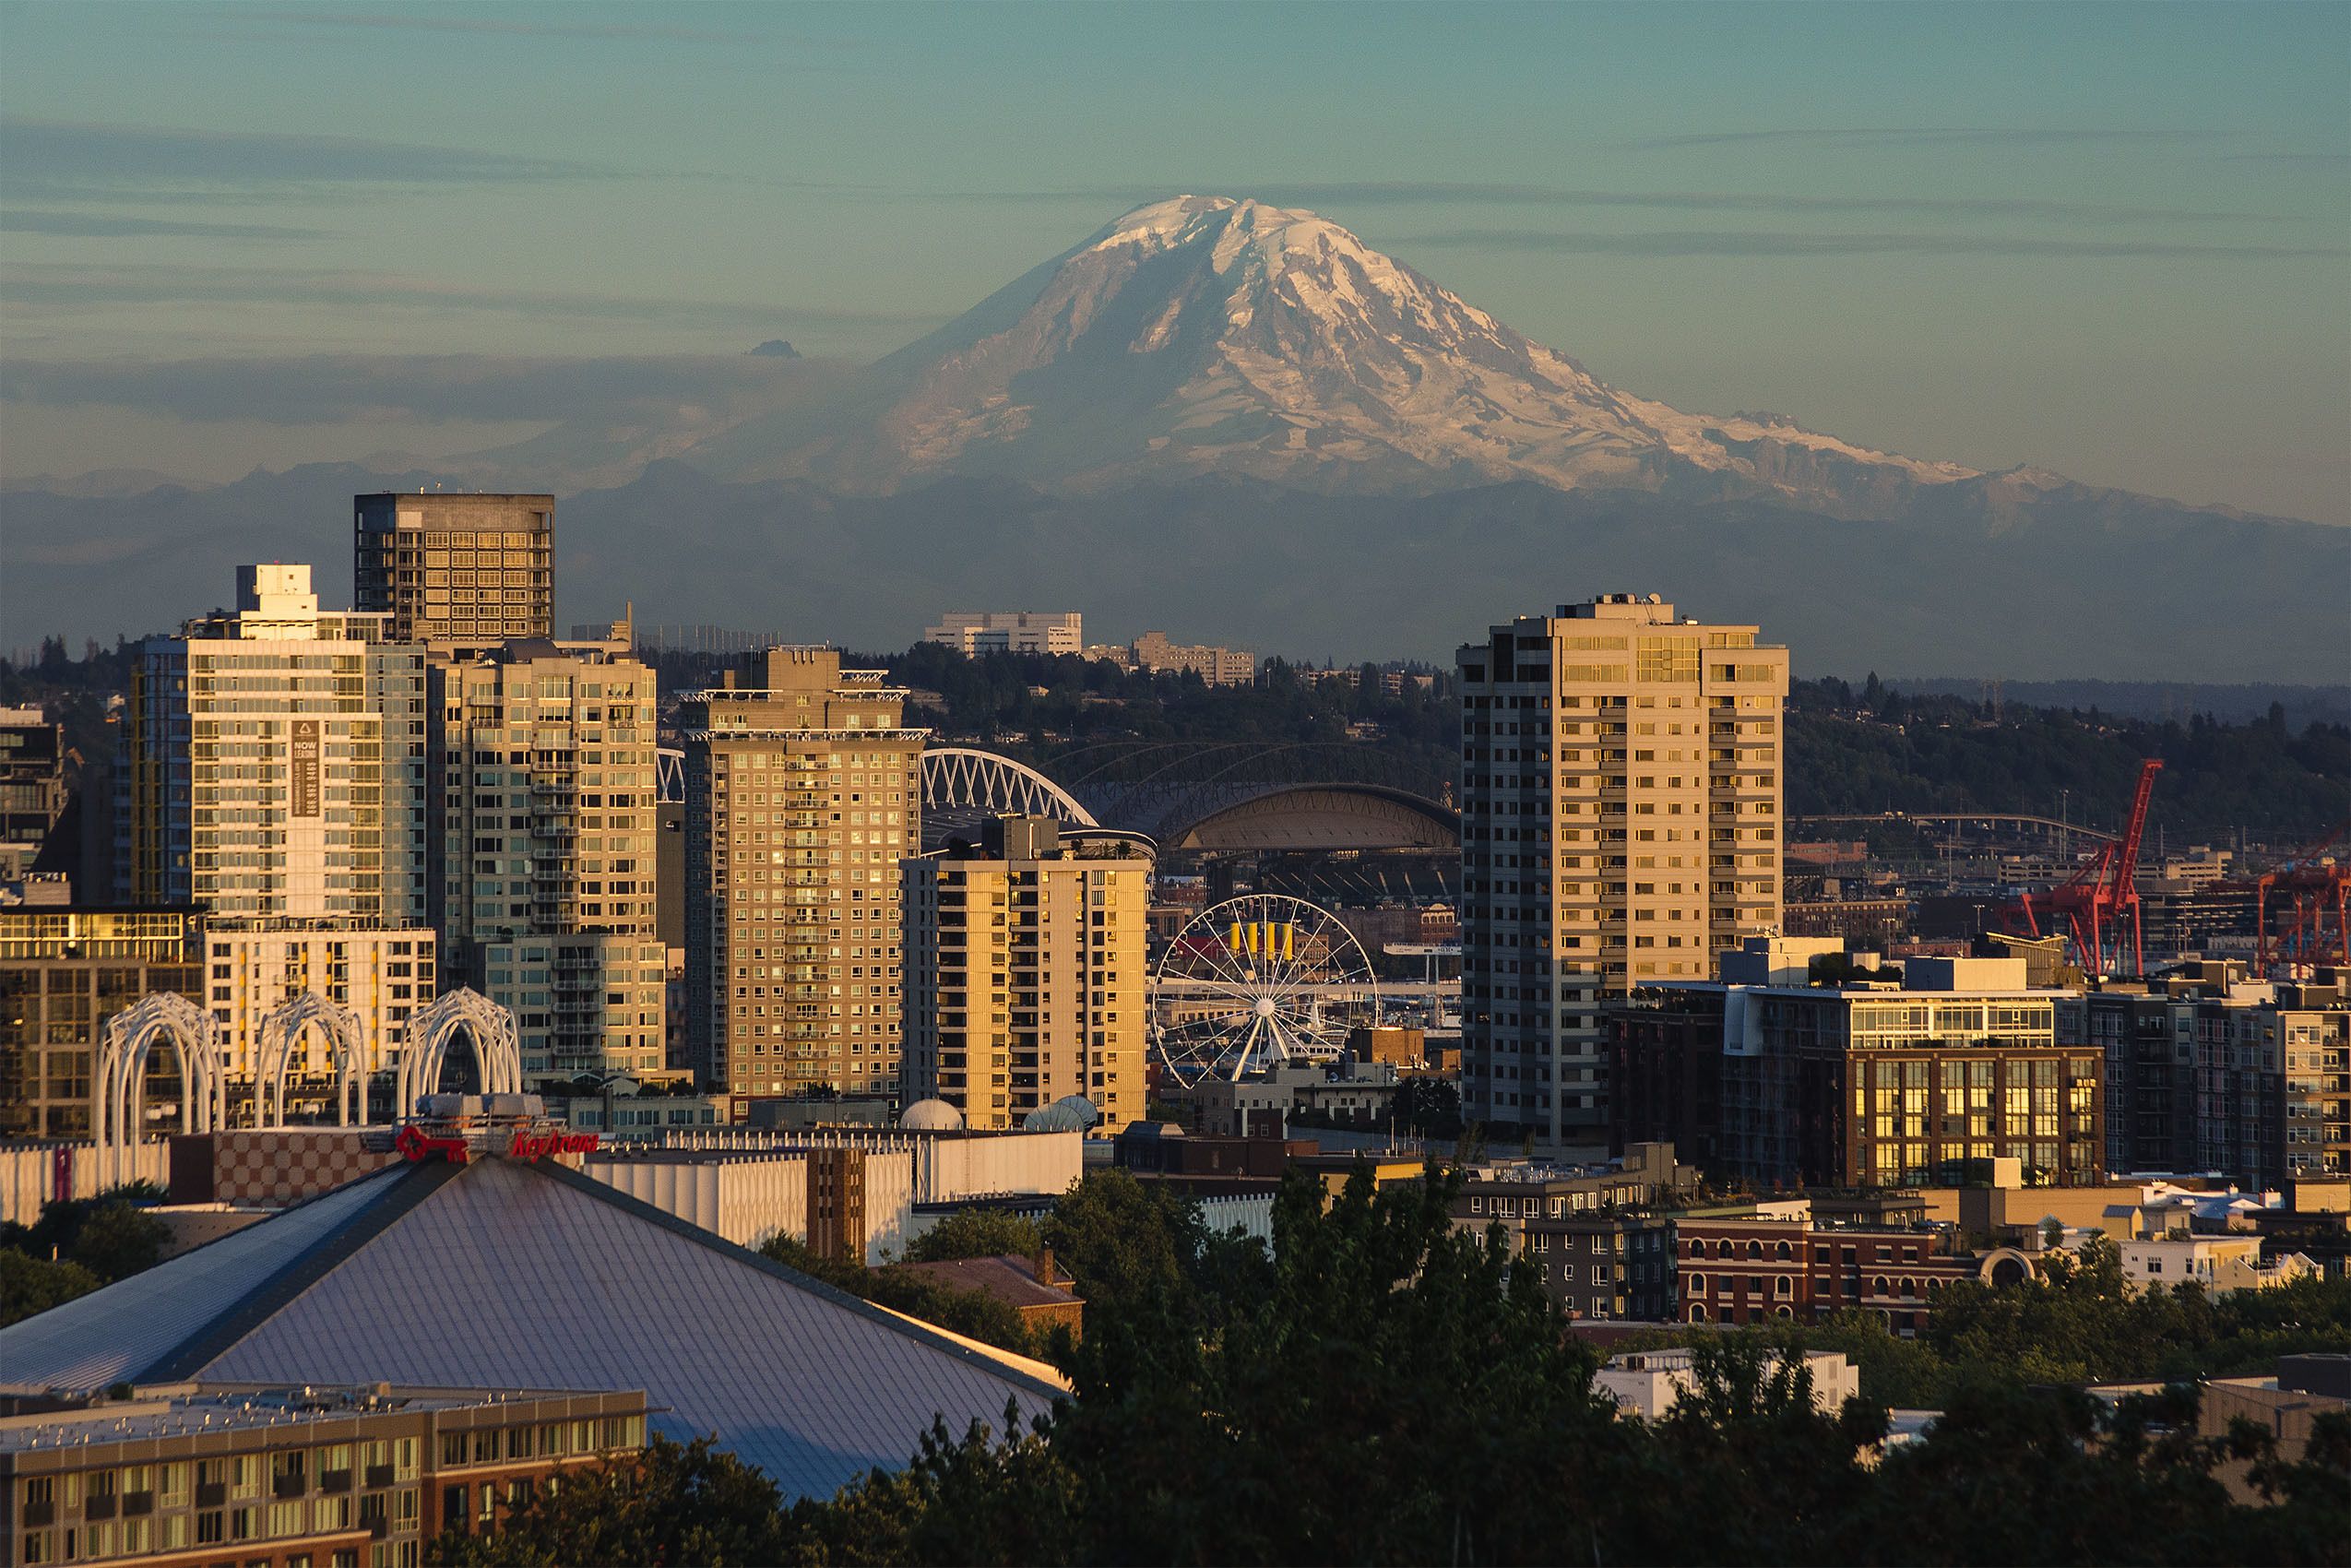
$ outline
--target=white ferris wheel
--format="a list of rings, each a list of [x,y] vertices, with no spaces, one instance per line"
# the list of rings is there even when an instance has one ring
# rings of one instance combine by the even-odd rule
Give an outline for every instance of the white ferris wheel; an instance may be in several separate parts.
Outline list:
[[[1286,1063],[1328,1062],[1341,1052],[1351,1027],[1378,1023],[1378,988],[1368,956],[1354,934],[1332,912],[1300,899],[1273,895],[1244,895],[1209,907],[1190,920],[1162,955],[1153,980],[1153,1012],[1158,1048],[1167,1073],[1186,1087],[1209,1077],[1235,1079]]]

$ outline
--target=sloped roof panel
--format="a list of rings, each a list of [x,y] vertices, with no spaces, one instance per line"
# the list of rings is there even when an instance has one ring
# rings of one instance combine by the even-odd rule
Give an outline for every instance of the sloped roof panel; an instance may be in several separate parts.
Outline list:
[[[8,1383],[86,1390],[140,1376],[176,1347],[195,1337],[350,1224],[365,1220],[367,1211],[410,1174],[403,1167],[373,1174],[128,1278],[0,1330],[0,1379]]]
[[[938,1415],[958,1432],[974,1418],[1000,1427],[1009,1397],[1026,1416],[1046,1409],[1058,1391],[956,1344],[677,1223],[600,1184],[498,1159],[465,1168],[222,1352],[176,1372],[218,1380],[644,1389],[659,1429],[682,1441],[708,1434],[768,1473],[789,1496],[826,1496],[874,1467],[903,1467]]]

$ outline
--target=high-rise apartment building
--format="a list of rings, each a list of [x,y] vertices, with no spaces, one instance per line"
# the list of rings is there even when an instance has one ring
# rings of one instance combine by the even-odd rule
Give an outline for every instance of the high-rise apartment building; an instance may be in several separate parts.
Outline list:
[[[39,856],[65,808],[65,748],[61,728],[41,708],[0,707],[0,882],[20,879]]]
[[[1493,627],[1488,640],[1457,650],[1463,712],[1464,1115],[1476,1122],[1520,1126],[1550,1146],[1604,1144],[1609,1120],[1601,1004],[1637,986],[1708,977],[1716,952],[1775,930],[1780,917],[1781,710],[1790,680],[1787,648],[1756,645],[1757,627],[1686,621],[1655,596],[1611,595]]]
[[[2183,965],[2157,980],[2100,983],[2060,1005],[2059,1038],[2102,1054],[2107,1080],[2105,1142],[2111,1168],[2119,1172],[2217,1171],[2255,1189],[2297,1182],[2339,1180],[2351,1171],[2351,980],[2338,974],[2301,982],[2277,982],[2249,978],[2240,964],[2205,960]]]
[[[1103,1127],[1113,1131],[1142,1114],[1145,1074],[1146,919],[1153,867],[1146,850],[1125,841],[1062,840],[1054,819],[1015,815],[991,819],[978,849],[944,850],[903,861],[905,976],[904,1094],[908,1102],[934,1097],[956,1107],[972,1129],[1018,1127],[1027,1115],[1073,1095],[1093,1101]]]
[[[189,909],[93,909],[71,907],[0,908],[0,1137],[84,1139],[90,1135],[94,1047],[110,1018],[153,992],[174,992],[200,1004],[205,999],[198,917]],[[178,1071],[174,1053],[150,1067],[150,1074]]]
[[[435,651],[493,647],[509,640],[552,636],[552,534],[554,497],[545,494],[470,494],[437,493],[360,494],[354,497],[355,595],[359,610],[388,616],[387,641],[426,643]]]
[[[1050,613],[1032,612],[952,612],[943,615],[940,624],[925,628],[924,640],[944,644],[967,655],[996,651],[1058,655],[1080,653],[1084,647],[1082,614],[1077,612]]]
[[[515,1012],[526,1075],[561,1076],[608,1071],[657,1075],[665,1071],[664,945],[656,930],[656,679],[634,656],[625,623],[600,644],[524,639],[466,657],[435,658],[429,668],[432,802],[431,918],[441,932],[444,978],[470,986]]]
[[[429,928],[367,929],[335,921],[242,922],[204,931],[204,1004],[216,1021],[219,1045],[232,1082],[232,1103],[251,1093],[263,1032],[272,1012],[307,993],[350,1009],[369,1059],[387,1063],[398,1060],[407,1018],[437,995],[436,933]],[[286,1086],[288,1113],[297,1119],[333,1120],[334,1045],[314,1028],[291,1041]]]
[[[900,1033],[899,861],[920,844],[920,757],[928,731],[903,725],[904,689],[887,686],[885,671],[843,670],[836,649],[777,647],[718,688],[687,695],[680,714],[686,744],[687,882],[695,891],[689,909],[687,984],[689,1052],[706,1090],[754,1098],[830,1087],[847,1092],[885,1092],[896,1087]]]
[[[135,659],[123,722],[119,790],[126,839],[116,868],[118,903],[198,905],[214,920],[338,919],[371,926],[406,925],[424,911],[422,649],[386,640],[383,614],[320,612],[307,564],[240,567],[239,610],[189,622],[180,636],[148,638]]]

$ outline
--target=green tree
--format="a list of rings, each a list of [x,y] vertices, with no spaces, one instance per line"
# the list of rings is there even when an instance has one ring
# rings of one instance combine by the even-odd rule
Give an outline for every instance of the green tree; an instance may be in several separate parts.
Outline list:
[[[822,1257],[789,1237],[778,1235],[761,1246],[763,1255],[850,1294],[955,1333],[1023,1355],[1035,1355],[1039,1351],[1016,1307],[982,1291],[953,1289],[916,1274],[889,1268],[873,1269],[861,1265]]]
[[[164,1223],[148,1213],[125,1202],[104,1202],[88,1212],[67,1249],[67,1256],[108,1283],[150,1268],[159,1262],[170,1233]]]
[[[1164,1182],[1144,1182],[1122,1170],[1110,1169],[1087,1173],[1059,1200],[1041,1229],[1044,1241],[1053,1249],[1057,1263],[1070,1272],[1086,1302],[1086,1318],[1089,1337],[1100,1322],[1132,1324],[1144,1317],[1188,1317],[1196,1306],[1192,1273],[1206,1236],[1196,1204]]]
[[[34,1257],[14,1248],[0,1248],[0,1326],[6,1326],[100,1289],[104,1282],[84,1265],[72,1261],[52,1261]]]
[[[426,1562],[454,1568],[600,1568],[644,1564],[738,1568],[825,1560],[806,1553],[798,1532],[779,1509],[778,1489],[764,1474],[704,1438],[683,1446],[656,1433],[639,1457],[564,1474],[511,1510],[494,1534],[472,1535],[453,1527],[428,1544]]]
[[[997,1208],[974,1207],[956,1210],[919,1236],[907,1250],[907,1262],[930,1262],[1000,1256],[1034,1257],[1044,1244],[1038,1222],[1025,1216]]]

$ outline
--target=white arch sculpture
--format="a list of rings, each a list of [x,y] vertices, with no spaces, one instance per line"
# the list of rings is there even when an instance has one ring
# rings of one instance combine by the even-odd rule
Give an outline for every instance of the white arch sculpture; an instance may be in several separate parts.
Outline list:
[[[435,1091],[452,1043],[461,1029],[472,1042],[483,1094],[521,1093],[522,1068],[514,1014],[468,987],[444,993],[406,1020],[398,1075],[395,1120],[414,1115],[420,1097]]]
[[[167,1036],[181,1056],[181,1130],[189,1134],[211,1132],[226,1123],[227,1069],[220,1051],[216,1021],[208,1010],[176,992],[152,992],[107,1021],[98,1054],[92,1120],[93,1140],[102,1184],[110,1187],[130,1181],[135,1174],[133,1153],[142,1140],[145,1066],[157,1040]]]
[[[945,746],[926,749],[920,759],[924,807],[931,810],[961,807],[997,813],[1017,812],[1053,816],[1073,827],[1098,826],[1095,817],[1063,788],[1042,773],[1013,759],[975,747]]]
[[[293,1049],[306,1028],[315,1026],[326,1032],[336,1076],[338,1124],[366,1124],[368,1081],[374,1067],[355,1011],[311,991],[290,999],[266,1016],[261,1027],[255,1062],[255,1124],[279,1126],[285,1122],[285,1082]]]

